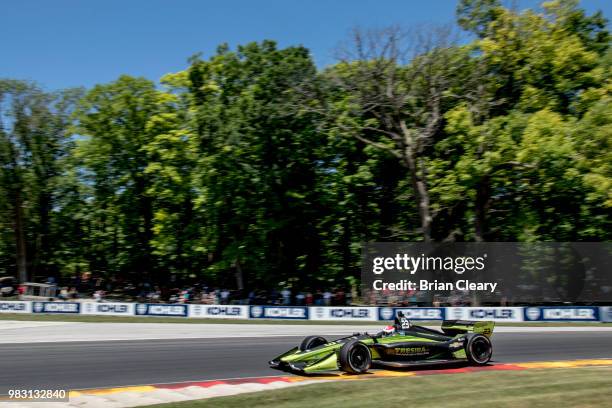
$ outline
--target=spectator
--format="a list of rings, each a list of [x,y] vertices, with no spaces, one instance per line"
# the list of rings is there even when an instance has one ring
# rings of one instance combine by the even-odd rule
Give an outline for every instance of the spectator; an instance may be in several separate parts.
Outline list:
[[[334,297],[334,299],[335,305],[342,306],[346,305],[345,298],[345,292],[340,288],[335,292]]]
[[[101,302],[103,299],[103,291],[101,290],[96,290],[93,295],[93,297],[94,301],[99,302]]]
[[[69,295],[68,292],[68,288],[66,287],[62,287],[57,297],[61,300],[68,300]]]
[[[332,293],[328,290],[323,294],[323,298],[325,306],[329,306],[331,305]]]
[[[321,292],[321,289],[317,289],[317,290],[314,295],[314,302],[315,306],[323,306],[323,292]]]
[[[68,293],[68,298],[74,300],[78,298],[78,291],[77,293],[76,287],[71,287],[69,292]]]
[[[249,292],[248,299],[248,304],[255,304],[256,294],[254,290],[253,290]]]
[[[287,306],[290,305],[291,301],[291,291],[287,288],[286,288],[281,291],[281,295],[283,299],[283,305]]]
[[[348,290],[345,295],[345,304],[350,306],[350,305],[354,304],[352,302],[352,291],[350,290]]]
[[[228,304],[229,296],[230,294],[229,290],[225,289],[223,289],[220,294],[221,300],[221,304]]]

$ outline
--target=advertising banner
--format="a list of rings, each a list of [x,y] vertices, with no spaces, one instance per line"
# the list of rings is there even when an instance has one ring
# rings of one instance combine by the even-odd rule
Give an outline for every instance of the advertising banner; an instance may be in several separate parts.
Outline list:
[[[81,308],[81,314],[90,315],[103,315],[126,316],[131,316],[135,314],[135,308],[136,304],[132,303],[101,302],[83,302]]]
[[[582,307],[547,307],[528,307],[524,308],[524,315],[525,321],[599,321],[599,308],[586,306]]]
[[[446,307],[446,319],[450,320],[491,321],[522,322],[524,319],[522,307]]]
[[[25,301],[0,301],[0,313],[32,313],[31,306],[31,302]]]
[[[280,319],[303,320],[308,319],[309,315],[308,307],[275,306],[250,306],[250,318],[273,319]]]
[[[445,320],[445,308],[425,308],[421,307],[417,308],[401,307],[381,307],[379,310],[379,320],[393,320],[398,311],[402,311],[405,317],[406,317],[410,320]]]
[[[213,318],[236,319],[249,319],[249,306],[233,305],[212,305],[190,304],[188,310],[189,310],[188,317],[199,318]]]
[[[608,306],[604,307],[600,307],[600,320],[604,322],[612,322],[612,307]]]
[[[41,313],[64,314],[79,314],[80,310],[81,304],[77,302],[32,302],[32,313]]]
[[[612,322],[612,306],[599,307],[585,306],[544,306],[522,307],[448,307],[444,308],[426,307],[358,307],[354,306],[320,307],[265,306],[182,304],[144,304],[113,302],[74,302],[0,301],[0,313],[40,313],[129,316],[137,315],[144,316],[157,316],[234,319],[276,319],[326,321],[389,321],[394,319],[398,311],[402,311],[409,320],[464,320],[479,321],[490,320],[500,322],[516,322],[593,321]]]
[[[188,312],[187,305],[183,304],[136,304],[136,315],[156,316],[177,317],[188,317]]]
[[[310,320],[317,320],[322,321],[326,320],[331,321],[353,320],[358,321],[374,321],[378,320],[378,308],[374,307],[339,307],[311,307],[309,313]]]

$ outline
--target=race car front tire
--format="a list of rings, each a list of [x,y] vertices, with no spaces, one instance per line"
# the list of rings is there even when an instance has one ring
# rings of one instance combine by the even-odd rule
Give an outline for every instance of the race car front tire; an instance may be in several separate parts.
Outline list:
[[[487,364],[490,360],[492,356],[492,345],[488,337],[481,334],[472,334],[468,336],[467,343],[465,347],[466,355],[470,363],[474,365],[483,365]]]
[[[342,346],[339,352],[339,365],[341,370],[353,374],[361,374],[367,372],[371,365],[372,361],[371,353],[368,346],[358,340],[351,340]]]
[[[328,342],[324,337],[318,336],[308,336],[304,338],[299,347],[299,350],[302,351],[309,350],[324,344],[328,343]]]

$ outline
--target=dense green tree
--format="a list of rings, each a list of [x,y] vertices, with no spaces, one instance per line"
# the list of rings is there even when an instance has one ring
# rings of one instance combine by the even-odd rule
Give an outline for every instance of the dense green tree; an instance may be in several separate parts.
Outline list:
[[[606,199],[593,202],[595,184],[586,182],[600,176],[585,174],[592,165],[580,152],[592,143],[604,148],[605,130],[596,138],[583,134],[584,140],[575,132],[586,127],[579,119],[592,104],[604,110],[609,109],[606,58],[598,55],[607,36],[605,28],[591,21],[571,0],[545,3],[542,15],[532,11],[518,12],[502,8],[495,2],[463,1],[458,14],[469,21],[485,16],[486,22],[478,33],[480,37],[473,45],[476,52],[474,58],[481,61],[478,65],[487,74],[482,77],[487,83],[486,104],[481,104],[482,98],[466,98],[466,102],[448,112],[446,130],[449,136],[436,146],[441,158],[436,160],[437,185],[434,190],[442,193],[447,205],[462,206],[465,201],[462,197],[469,197],[465,217],[473,225],[460,227],[467,232],[463,239],[490,240],[570,240],[593,239],[605,229],[603,222],[607,217],[601,212]],[[609,172],[602,167],[600,153],[596,173]],[[610,190],[600,180],[599,198],[604,190]],[[569,15],[574,23],[568,25]],[[593,16],[596,22],[602,16]]]
[[[68,130],[70,122],[69,118],[75,102],[79,95],[79,91],[67,91],[55,94],[46,93],[33,84],[21,81],[2,80],[0,84],[0,178],[0,222],[2,238],[0,252],[5,260],[5,270],[16,272],[21,280],[56,273],[52,258],[56,243],[52,229],[53,208],[57,199],[56,188],[64,160],[69,152],[71,140]]]
[[[267,41],[260,44],[252,43],[231,52],[226,46],[220,47],[218,53],[207,61],[195,59],[188,71],[188,91],[193,102],[194,117],[193,124],[201,154],[197,170],[198,209],[205,213],[203,250],[208,254],[210,272],[234,271],[238,288],[244,286],[245,280],[270,283],[270,270],[278,281],[297,276],[312,277],[321,268],[320,247],[321,243],[316,230],[320,207],[317,185],[317,164],[323,136],[316,131],[311,117],[295,113],[292,89],[315,75],[315,68],[306,48],[295,47],[279,50],[273,42]]]
[[[311,289],[354,283],[359,274],[361,243],[371,241],[593,241],[611,240],[612,175],[611,40],[603,14],[587,15],[574,0],[552,0],[531,11],[506,8],[499,0],[459,0],[457,24],[469,33],[472,40],[457,44],[452,28],[444,27],[408,32],[395,26],[377,30],[356,30],[336,63],[318,71],[305,47],[279,48],[272,40],[231,48],[222,44],[210,58],[192,57],[186,70],[164,76],[159,82],[125,76],[87,91],[44,92],[30,82],[0,80],[0,273],[19,274],[22,280],[50,275],[76,276],[85,273],[168,285],[183,278],[195,277],[211,285],[249,290],[280,285]]]
[[[89,242],[89,261],[93,271],[132,272],[144,277],[155,277],[159,270],[154,243],[156,228],[159,232],[162,227],[155,225],[156,221],[165,222],[163,207],[156,212],[156,202],[164,202],[171,193],[166,192],[164,183],[177,181],[178,172],[167,167],[164,162],[175,157],[187,141],[183,140],[177,124],[176,99],[173,95],[157,90],[152,82],[146,79],[123,76],[113,83],[94,87],[83,99],[78,114],[78,132],[81,136],[75,154],[83,171],[83,176],[88,192],[86,197],[89,207],[85,219]],[[172,151],[167,151],[167,143],[172,143]]]

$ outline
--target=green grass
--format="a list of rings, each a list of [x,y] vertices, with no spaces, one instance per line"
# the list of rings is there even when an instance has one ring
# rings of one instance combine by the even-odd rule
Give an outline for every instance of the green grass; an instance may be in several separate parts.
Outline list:
[[[212,407],[235,408],[286,408],[371,407],[463,408],[467,407],[500,408],[533,407],[537,408],[594,407],[610,406],[612,399],[612,367],[585,367],[587,368],[484,372],[464,374],[445,374],[425,376],[366,380],[332,382],[208,399],[155,405],[149,406],[157,408],[208,408]]]
[[[0,320],[35,321],[87,322],[114,323],[176,323],[199,324],[271,324],[310,325],[314,324],[319,325],[357,325],[374,326],[379,327],[386,323],[379,321],[318,321],[296,320],[266,319],[238,320],[240,319],[216,319],[212,318],[204,319],[195,318],[143,316],[136,317],[132,316],[112,316],[41,314],[0,314]],[[570,327],[593,326],[612,326],[612,323],[586,322],[563,322],[513,323],[497,322],[496,326],[518,326],[541,327]],[[439,326],[441,321],[414,321],[415,324],[422,325]]]

